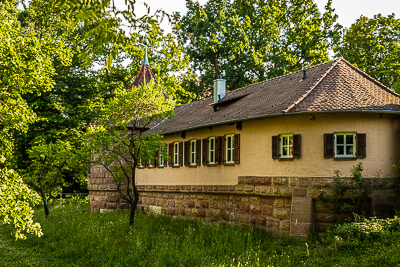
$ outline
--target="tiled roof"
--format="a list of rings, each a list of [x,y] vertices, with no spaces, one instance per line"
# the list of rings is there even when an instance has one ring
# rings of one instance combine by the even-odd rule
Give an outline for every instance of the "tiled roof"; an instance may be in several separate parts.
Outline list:
[[[302,80],[303,72],[299,71],[285,75],[229,92],[219,103],[220,110],[214,111],[213,98],[209,98],[188,104],[175,107],[175,117],[171,120],[165,120],[151,130],[157,132],[161,130],[164,134],[238,121],[271,116],[309,112],[327,112],[344,111],[348,112],[363,111],[385,111],[400,112],[400,95],[396,93],[358,69],[342,58],[306,69],[306,78]]]
[[[144,80],[147,84],[148,83],[153,79],[157,84],[157,81],[153,72],[149,65],[143,64],[145,65],[142,65],[131,87],[131,88],[139,86],[144,84]]]

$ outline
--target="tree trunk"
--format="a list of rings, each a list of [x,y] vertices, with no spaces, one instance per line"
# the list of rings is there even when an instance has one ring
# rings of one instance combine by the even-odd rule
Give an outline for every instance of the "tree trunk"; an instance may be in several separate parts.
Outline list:
[[[49,210],[48,201],[46,198],[43,198],[44,209],[45,213],[45,218],[47,218],[49,214]]]
[[[219,79],[220,74],[219,73],[218,63],[218,59],[215,55],[214,60],[214,65],[215,75],[215,79]]]
[[[134,197],[133,201],[131,205],[130,217],[129,224],[131,226],[133,226],[134,222],[135,213],[139,197],[139,195],[135,184],[133,184],[133,189]]]
[[[48,201],[45,195],[42,185],[41,186],[41,181],[39,181],[39,185],[40,185],[39,189],[42,200],[44,205],[45,217],[46,218],[47,218],[49,214],[49,210]]]

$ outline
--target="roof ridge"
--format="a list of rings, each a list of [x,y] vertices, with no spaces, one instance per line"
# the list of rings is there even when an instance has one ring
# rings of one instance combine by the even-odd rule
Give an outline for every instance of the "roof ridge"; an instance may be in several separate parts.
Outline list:
[[[396,92],[387,86],[383,84],[365,72],[361,70],[345,59],[343,57],[343,61],[356,71],[370,80],[378,85],[383,87],[383,89],[394,95],[398,97],[400,97],[400,94]]]
[[[336,59],[336,61],[321,77],[311,88],[296,101],[285,110],[282,112],[287,113],[291,110],[291,109],[304,100],[316,87],[331,71],[342,59],[343,61],[343,57],[339,57],[341,58]]]

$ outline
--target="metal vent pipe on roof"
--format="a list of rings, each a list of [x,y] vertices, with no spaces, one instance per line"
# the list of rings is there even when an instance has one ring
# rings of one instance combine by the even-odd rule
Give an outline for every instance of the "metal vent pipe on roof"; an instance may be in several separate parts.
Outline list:
[[[306,69],[303,69],[303,77],[302,78],[303,80],[307,78]]]
[[[226,80],[220,78],[215,80],[214,81],[213,97],[213,101],[214,103],[222,99],[226,94]]]

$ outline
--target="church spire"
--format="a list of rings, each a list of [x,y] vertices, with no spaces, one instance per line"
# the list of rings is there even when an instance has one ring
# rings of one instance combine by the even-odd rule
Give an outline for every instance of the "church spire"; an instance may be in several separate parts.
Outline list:
[[[145,48],[145,53],[143,63],[143,65],[149,65],[147,53],[147,41],[146,36],[143,43]]]
[[[142,65],[131,87],[131,88],[142,85],[142,84],[151,82],[149,81],[153,79],[156,84],[157,82],[154,73],[151,69],[149,65],[148,57],[147,53],[148,43],[146,36],[143,42],[143,44],[145,49],[145,53]]]

